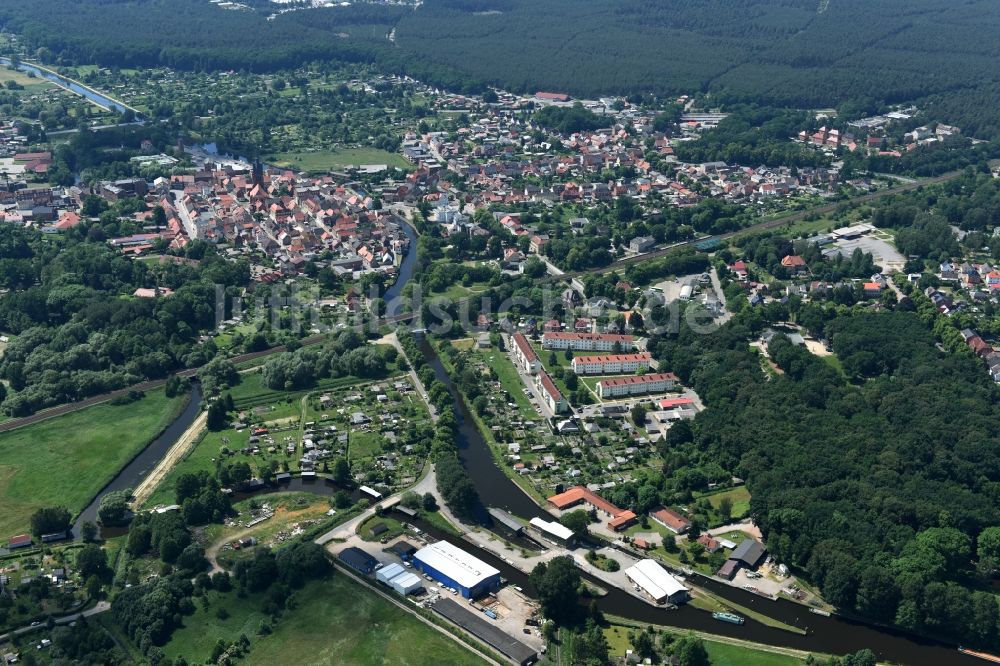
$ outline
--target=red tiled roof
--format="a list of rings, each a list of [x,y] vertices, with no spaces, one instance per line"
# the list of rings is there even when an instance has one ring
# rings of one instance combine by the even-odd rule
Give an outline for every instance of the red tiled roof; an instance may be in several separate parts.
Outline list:
[[[539,378],[543,388],[549,395],[553,401],[557,402],[563,400],[561,393],[554,383],[549,375],[543,369],[539,373]]]
[[[647,361],[651,360],[651,353],[645,352],[635,354],[603,355],[578,356],[573,359],[574,364],[578,363],[582,364],[599,363],[625,362],[636,361]]]
[[[690,526],[691,522],[675,511],[666,508],[663,508],[651,514],[652,517],[675,530],[679,530]]]
[[[671,380],[676,381],[677,377],[672,373],[656,373],[644,375],[602,380],[597,384],[607,388],[619,386],[654,383],[660,381]]]
[[[10,538],[8,544],[11,547],[20,547],[28,545],[32,543],[32,537],[28,534],[20,534]]]
[[[513,338],[516,345],[529,363],[535,362],[537,360],[537,356],[526,337],[521,333],[514,333]]]
[[[637,517],[635,513],[630,510],[626,510],[607,522],[608,527],[616,531],[625,527],[635,521]]]
[[[599,495],[582,486],[575,486],[560,494],[548,498],[548,501],[560,510],[571,507],[581,502],[585,502],[613,516],[618,516],[626,512],[606,500]]]

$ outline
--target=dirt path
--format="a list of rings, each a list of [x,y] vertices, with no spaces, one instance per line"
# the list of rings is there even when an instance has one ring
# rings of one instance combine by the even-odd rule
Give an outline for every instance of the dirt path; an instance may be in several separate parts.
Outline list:
[[[219,572],[225,571],[217,562],[218,555],[223,546],[243,538],[252,534],[255,528],[246,528],[236,533],[223,537],[212,544],[205,550],[205,557],[210,566],[209,576]]]
[[[185,432],[179,437],[177,441],[157,464],[152,471],[139,485],[134,492],[132,506],[138,509],[151,495],[154,490],[179,461],[183,459],[196,443],[201,432],[205,429],[207,422],[207,412],[201,412]]]

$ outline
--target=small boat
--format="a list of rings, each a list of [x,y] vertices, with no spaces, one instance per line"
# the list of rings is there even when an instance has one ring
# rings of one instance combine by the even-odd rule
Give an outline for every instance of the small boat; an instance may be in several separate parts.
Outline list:
[[[831,613],[825,610],[817,608],[809,608],[809,612],[826,617],[830,617]]]
[[[960,653],[975,657],[991,662],[1000,664],[1000,657],[989,653],[972,650],[959,646],[958,650]]]
[[[713,612],[712,615],[714,619],[738,625],[743,625],[745,621],[743,617],[732,613],[724,612]]]

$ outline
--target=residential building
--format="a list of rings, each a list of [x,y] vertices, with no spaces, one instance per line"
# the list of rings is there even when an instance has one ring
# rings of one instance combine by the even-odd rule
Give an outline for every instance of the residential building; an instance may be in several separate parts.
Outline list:
[[[633,336],[628,335],[568,332],[545,332],[542,338],[543,347],[547,349],[561,350],[611,352],[617,353],[630,352],[635,349],[635,342]]]
[[[568,409],[568,403],[545,370],[539,370],[536,380],[536,384],[542,393],[547,405],[554,414],[562,413]]]
[[[593,374],[602,375],[634,373],[640,370],[648,370],[652,358],[649,352],[634,354],[580,356],[574,358],[572,362],[573,371],[577,374]]]
[[[691,526],[691,522],[676,511],[668,508],[662,508],[650,514],[650,517],[656,522],[676,534],[684,534]]]
[[[631,239],[629,243],[629,251],[633,253],[641,253],[649,251],[655,246],[656,242],[654,238],[650,236],[644,236]]]
[[[598,394],[601,399],[605,399],[624,396],[664,392],[674,389],[677,384],[677,377],[672,373],[656,373],[645,375],[602,380],[597,383]]]
[[[541,365],[536,353],[527,338],[522,333],[518,332],[511,336],[514,343],[512,351],[515,358],[519,366],[523,371],[535,375],[541,369]]]

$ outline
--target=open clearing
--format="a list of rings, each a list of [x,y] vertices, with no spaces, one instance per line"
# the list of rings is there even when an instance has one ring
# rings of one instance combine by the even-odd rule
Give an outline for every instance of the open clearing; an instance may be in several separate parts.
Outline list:
[[[18,84],[35,91],[57,87],[56,86],[38,77],[33,77],[23,72],[10,69],[6,67],[0,68],[0,83],[6,83],[10,81],[14,81]]]
[[[171,660],[181,655],[190,663],[202,663],[210,654],[218,638],[233,642],[243,632],[251,639],[251,650],[244,663],[251,665],[291,664],[408,665],[470,666],[480,664],[480,660],[435,630],[342,575],[337,573],[326,580],[312,583],[293,594],[294,609],[286,611],[269,636],[258,636],[257,631],[267,616],[260,610],[265,603],[264,594],[250,595],[240,600],[234,591],[223,595],[211,592],[212,604],[207,612],[200,603],[193,615],[184,618],[184,627],[176,632],[163,650]],[[226,608],[229,616],[221,620],[215,612],[220,607]]]
[[[401,155],[374,148],[344,148],[332,151],[298,152],[286,152],[267,155],[265,159],[276,166],[314,173],[326,172],[351,166],[370,165],[386,165],[408,170],[413,168]]]
[[[121,406],[102,404],[11,431],[0,435],[0,504],[4,509],[0,514],[0,538],[28,531],[31,514],[39,508],[65,505],[75,516],[106,483],[175,418],[183,402],[182,398],[167,399],[162,390],[150,391],[141,401]]]

